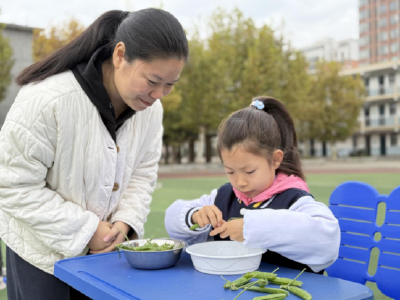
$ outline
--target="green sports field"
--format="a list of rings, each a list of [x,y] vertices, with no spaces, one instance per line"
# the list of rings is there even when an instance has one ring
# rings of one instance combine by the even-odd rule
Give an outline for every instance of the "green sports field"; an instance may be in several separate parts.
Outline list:
[[[218,187],[227,181],[225,177],[203,177],[201,178],[160,179],[157,190],[155,191],[148,220],[145,227],[146,231],[145,238],[154,237],[166,237],[167,234],[164,228],[164,214],[166,209],[171,203],[177,199],[194,199],[204,194],[208,194],[211,190]],[[400,185],[400,174],[392,173],[367,173],[361,174],[329,174],[307,175],[307,182],[311,192],[318,201],[328,204],[330,195],[337,185],[343,182],[351,180],[361,181],[372,185],[382,194],[388,194],[396,187]],[[376,288],[375,284],[370,283],[366,284],[374,291],[375,296],[375,300],[392,299],[382,295]],[[7,300],[5,291],[0,291],[0,300]],[[372,260],[376,262],[376,256],[372,255]],[[368,271],[373,274],[373,268]]]

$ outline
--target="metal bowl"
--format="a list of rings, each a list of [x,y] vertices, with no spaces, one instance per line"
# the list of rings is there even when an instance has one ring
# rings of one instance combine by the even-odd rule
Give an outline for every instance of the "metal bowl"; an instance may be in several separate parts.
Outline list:
[[[184,241],[171,239],[152,239],[151,243],[156,243],[159,245],[166,243],[174,245],[174,247],[172,250],[162,251],[132,251],[120,248],[118,250],[123,252],[125,257],[128,262],[133,268],[151,270],[168,268],[174,266],[179,259],[181,255],[183,248],[187,245]],[[123,246],[127,246],[134,247],[143,246],[149,240],[145,239],[138,239],[129,241],[129,246],[127,242],[122,243]]]

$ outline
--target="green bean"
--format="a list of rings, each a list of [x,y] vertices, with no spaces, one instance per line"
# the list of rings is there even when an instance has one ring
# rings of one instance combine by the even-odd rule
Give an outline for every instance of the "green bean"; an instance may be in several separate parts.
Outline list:
[[[243,276],[231,282],[231,288],[234,287],[240,287],[248,283],[249,283],[249,281],[253,278],[247,278]]]
[[[200,227],[198,223],[194,224],[190,227],[190,230],[194,231],[195,230]]]
[[[252,299],[255,300],[271,300],[269,299],[278,300],[282,300],[286,298],[288,296],[285,294],[273,294],[269,295],[259,296]]]
[[[266,279],[259,279],[257,284],[258,286],[263,288],[264,287],[268,284],[268,280]]]
[[[250,282],[248,283],[240,286],[236,285],[236,286],[234,285],[230,286],[230,289],[234,291],[243,288],[247,288],[251,286],[253,286],[253,282]],[[258,287],[266,287],[264,286],[268,284],[268,281],[264,279],[260,279],[256,281],[256,285],[258,285]],[[253,278],[248,278],[248,280],[251,280]]]
[[[267,272],[253,271],[254,272],[249,272],[244,275],[245,277],[252,278],[264,279],[271,280],[277,277],[277,275],[276,274]]]
[[[254,282],[252,282],[246,285],[246,287],[244,287],[243,291],[242,291],[232,300],[235,300],[239,298],[242,293],[243,293],[249,288],[254,285],[258,283],[259,280],[258,280]]]
[[[115,246],[118,249],[133,251],[164,251],[173,250],[175,246],[174,245],[174,244],[165,243],[161,245],[159,245],[156,243],[151,243],[152,239],[148,239],[144,245],[135,247],[131,246],[128,242],[128,245],[119,244]]]
[[[262,293],[277,294],[284,294],[288,295],[289,294],[286,290],[277,288],[269,288],[265,287],[251,286],[248,290]]]
[[[276,278],[271,279],[270,282],[279,285],[288,285],[290,282],[290,285],[297,286],[302,286],[303,282],[302,281],[294,280],[287,278],[276,277]]]
[[[304,300],[311,300],[312,298],[312,296],[306,291],[300,288],[293,286],[281,285],[280,287],[283,289],[289,290],[291,293],[299,297]]]

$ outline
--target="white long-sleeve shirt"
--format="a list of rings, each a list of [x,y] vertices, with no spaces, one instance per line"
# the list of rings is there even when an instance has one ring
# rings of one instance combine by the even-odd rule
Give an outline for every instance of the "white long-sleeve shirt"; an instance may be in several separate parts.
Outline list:
[[[302,196],[288,209],[282,209],[278,210],[270,209],[245,210],[243,233],[245,246],[251,248],[259,248],[276,252],[290,259],[309,266],[315,273],[331,265],[338,256],[340,241],[340,229],[337,220],[327,206],[317,201],[310,196]],[[210,193],[192,201],[177,200],[167,209],[165,219],[165,227],[171,238],[184,240],[190,244],[204,242],[213,238],[208,235],[212,229],[210,225],[195,231],[190,230],[188,224],[192,226],[188,212],[192,209],[192,213],[201,207],[214,204],[218,192],[217,188]]]

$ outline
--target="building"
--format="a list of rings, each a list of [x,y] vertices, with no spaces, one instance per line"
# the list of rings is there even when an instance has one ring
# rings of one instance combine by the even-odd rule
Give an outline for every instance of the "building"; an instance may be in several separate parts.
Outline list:
[[[360,74],[364,80],[365,85],[368,95],[364,103],[363,109],[360,113],[359,119],[360,123],[360,130],[353,138],[353,150],[365,149],[368,155],[377,156],[385,156],[400,155],[400,106],[399,102],[400,94],[400,61],[394,62],[389,61],[377,64],[362,66],[356,69],[343,71],[341,75],[346,76]]]
[[[360,111],[358,119],[360,125],[358,130],[351,138],[336,144],[337,153],[341,156],[355,155],[360,154],[374,156],[400,156],[400,62],[390,62],[368,65],[342,71],[341,76],[353,76],[357,74],[361,76],[364,81],[367,94],[363,107]],[[301,142],[299,147],[302,151],[303,155],[308,156],[322,157],[331,155],[331,150],[330,145],[314,140]]]
[[[358,66],[359,55],[358,48],[359,50],[358,40],[354,39],[350,39],[337,42],[332,39],[327,38],[316,43],[308,47],[301,49],[300,50],[309,62],[309,68],[311,73],[316,67],[316,62],[321,60],[330,61],[337,61],[342,63],[345,69],[353,68]]]
[[[17,95],[19,90],[19,86],[15,82],[16,77],[23,69],[27,67],[33,63],[32,54],[32,50],[33,28],[22,26],[10,24],[5,24],[4,23],[5,27],[2,31],[3,36],[9,39],[10,44],[13,50],[13,58],[15,61],[13,67],[11,71],[12,80],[11,84],[7,90],[5,99],[0,102],[0,128],[1,128],[8,112]]]
[[[360,65],[373,64],[386,61],[394,61],[400,59],[400,24],[399,22],[400,12],[399,8],[400,4],[398,0],[382,0],[378,1],[368,0],[359,0],[359,37]]]

